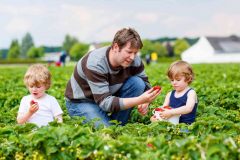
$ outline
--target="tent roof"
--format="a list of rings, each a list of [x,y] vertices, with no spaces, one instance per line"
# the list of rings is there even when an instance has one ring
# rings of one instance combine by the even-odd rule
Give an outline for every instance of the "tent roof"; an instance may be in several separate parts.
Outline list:
[[[227,37],[206,37],[209,42],[214,49],[215,51],[215,53],[233,53],[238,52],[239,54],[240,50],[240,37],[236,36],[231,36]]]

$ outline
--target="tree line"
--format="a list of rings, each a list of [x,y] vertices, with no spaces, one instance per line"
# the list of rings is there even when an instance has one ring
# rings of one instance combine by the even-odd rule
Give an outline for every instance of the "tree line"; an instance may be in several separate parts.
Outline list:
[[[57,47],[35,46],[34,41],[30,33],[26,33],[22,39],[20,44],[17,38],[13,40],[10,45],[9,49],[5,50],[0,50],[0,59],[4,59],[3,58],[11,60],[12,59],[35,59],[43,57],[45,53],[50,52],[59,52],[63,50],[70,56],[71,60],[72,60],[76,61],[89,51],[89,48],[90,44],[81,42],[75,37],[67,34],[64,39],[62,45]],[[168,39],[163,39],[153,40],[149,40],[147,39],[143,40],[143,47],[140,52],[141,52],[141,57],[143,58],[148,54],[150,54],[154,52],[157,53],[158,57],[174,57],[178,56],[191,45],[190,40],[192,41],[194,39],[188,39],[184,38],[180,39],[174,38],[176,39]],[[103,42],[97,45],[100,47],[105,45],[109,45],[112,43],[108,42]]]

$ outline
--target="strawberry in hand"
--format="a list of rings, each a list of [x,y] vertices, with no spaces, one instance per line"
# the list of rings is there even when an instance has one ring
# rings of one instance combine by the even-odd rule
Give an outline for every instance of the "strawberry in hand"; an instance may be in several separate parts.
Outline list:
[[[165,110],[161,108],[156,108],[153,110],[163,112]]]
[[[33,114],[39,109],[38,102],[36,102],[33,100],[31,100],[30,103],[29,113],[32,114]]]
[[[171,110],[172,109],[171,106],[165,106],[162,108]]]
[[[38,103],[33,100],[31,100],[30,102],[30,106],[31,105],[37,104]]]
[[[161,86],[155,86],[154,85],[153,90],[161,90]]]

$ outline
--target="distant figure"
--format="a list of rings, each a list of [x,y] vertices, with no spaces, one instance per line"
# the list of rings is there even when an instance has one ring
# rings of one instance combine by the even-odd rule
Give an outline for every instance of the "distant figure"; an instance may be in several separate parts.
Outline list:
[[[158,59],[158,56],[156,52],[152,52],[151,55],[151,61],[155,62],[156,63]]]
[[[147,65],[149,65],[151,63],[151,59],[149,54],[146,54],[145,59]]]
[[[172,46],[169,41],[168,43],[167,41],[166,48],[168,52],[168,56],[171,57],[175,56],[174,55],[174,51]]]
[[[60,62],[62,66],[65,66],[66,59],[67,55],[66,51],[62,51],[60,57]]]

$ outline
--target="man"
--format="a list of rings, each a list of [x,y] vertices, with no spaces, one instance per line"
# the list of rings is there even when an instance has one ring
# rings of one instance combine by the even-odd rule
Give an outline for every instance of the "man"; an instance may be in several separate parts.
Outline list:
[[[123,125],[127,124],[131,111],[134,106],[138,106],[138,111],[144,116],[147,112],[149,103],[155,99],[159,95],[161,91],[152,89],[144,72],[144,66],[139,56],[137,56],[138,51],[143,47],[142,42],[138,33],[133,28],[123,28],[117,32],[111,46],[100,48],[93,51],[87,54],[79,60],[69,81],[65,92],[66,100],[66,105],[70,116],[86,116],[86,122],[96,118],[100,119],[95,123],[96,127],[100,124],[107,126],[111,125],[110,120],[118,120]]]

